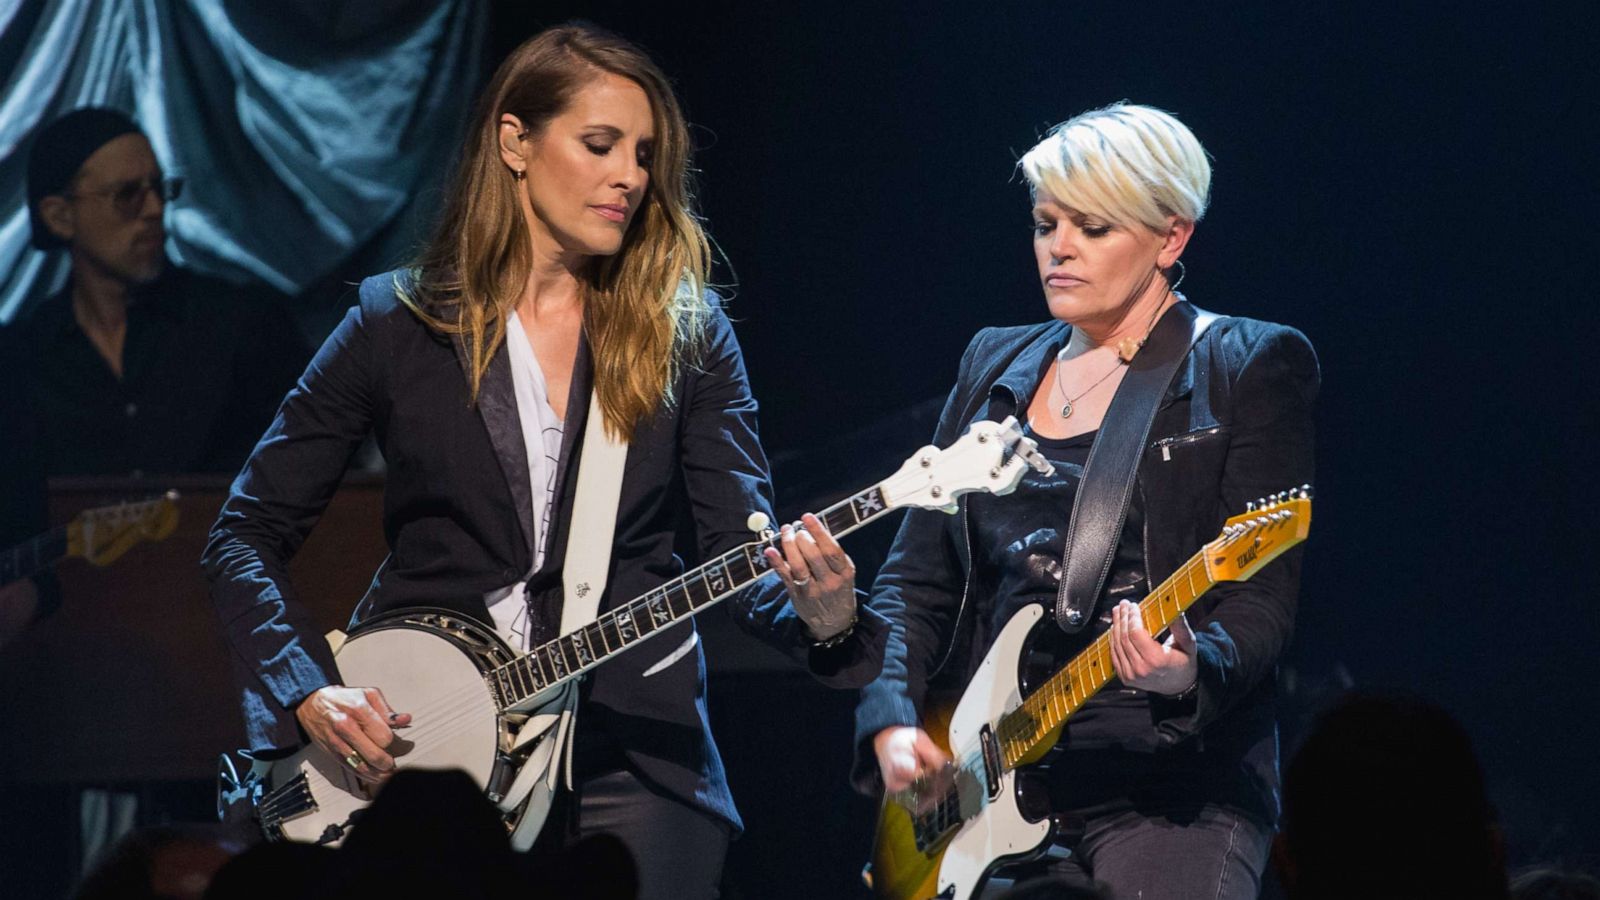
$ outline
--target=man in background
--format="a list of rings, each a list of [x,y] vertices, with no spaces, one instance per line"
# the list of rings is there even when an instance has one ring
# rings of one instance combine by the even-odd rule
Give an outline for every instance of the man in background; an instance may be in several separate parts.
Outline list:
[[[33,244],[43,250],[65,249],[72,263],[68,284],[13,327],[23,365],[48,475],[145,475],[237,471],[308,359],[309,353],[283,304],[252,290],[170,266],[165,254],[164,209],[181,193],[182,181],[164,174],[145,135],[122,113],[89,107],[66,114],[40,132],[30,152],[28,192]]]
[[[110,476],[149,481],[148,495],[162,491],[167,475],[201,473],[236,474],[310,356],[282,298],[178,268],[166,256],[165,208],[181,193],[182,181],[163,171],[147,138],[130,118],[113,110],[86,107],[63,115],[36,134],[28,160],[28,198],[32,243],[43,252],[66,252],[72,261],[67,285],[0,331],[0,502],[0,552],[47,528],[45,478],[53,476]],[[53,868],[61,853],[30,854],[23,844],[78,845],[66,867],[74,870],[130,826],[204,817],[211,801],[205,784],[159,783],[23,789],[18,797],[31,807],[27,841],[6,841],[18,872]],[[49,571],[0,586],[0,647],[74,597],[59,594]],[[59,893],[73,873],[34,872],[42,894]]]
[[[41,130],[31,147],[27,171],[32,244],[44,251],[66,250],[72,262],[67,285],[0,333],[0,381],[6,436],[0,446],[0,497],[42,498],[41,476],[111,475],[137,478],[186,473],[236,473],[310,356],[281,299],[175,267],[166,259],[164,211],[181,192],[182,181],[164,174],[147,139],[130,118],[111,109],[85,108],[66,114]],[[49,586],[23,581],[0,587],[0,643],[55,605]],[[42,502],[7,504],[0,522],[0,551],[45,528]]]

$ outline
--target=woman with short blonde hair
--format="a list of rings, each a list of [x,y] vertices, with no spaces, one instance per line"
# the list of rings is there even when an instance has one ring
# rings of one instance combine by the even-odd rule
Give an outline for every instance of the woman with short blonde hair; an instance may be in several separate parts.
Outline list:
[[[1054,839],[1065,850],[989,868],[990,884],[1041,876],[1103,885],[1119,898],[1255,897],[1278,807],[1277,741],[1272,709],[1275,665],[1292,629],[1301,561],[1293,550],[1246,581],[1219,585],[1173,622],[1170,639],[1159,641],[1147,630],[1135,604],[1256,499],[1312,480],[1312,408],[1319,381],[1316,357],[1303,334],[1279,324],[1202,313],[1177,292],[1183,254],[1210,200],[1210,162],[1196,137],[1171,114],[1147,106],[1119,103],[1078,115],[1051,130],[1019,163],[1031,189],[1032,243],[1050,322],[982,330],[971,342],[933,442],[945,445],[976,419],[1021,418],[1055,473],[1028,472],[1011,497],[965,496],[958,516],[910,511],[875,584],[869,607],[892,622],[882,674],[863,691],[857,714],[857,784],[896,791],[944,769],[948,754],[921,727],[941,685],[971,682],[1004,625],[1042,605],[1029,658],[1049,661],[1039,674],[1057,672],[1104,634],[1116,677],[1067,719],[1052,754],[1040,766],[1029,817],[1047,812],[1066,827]],[[1069,544],[1101,524],[1113,543],[1096,593],[1078,597],[1063,588]],[[1077,501],[1115,479],[1089,464],[1091,453],[1128,454],[1127,514],[1080,523]],[[1137,359],[1142,372],[1165,362],[1176,373],[1160,384],[1124,380]],[[1125,419],[1135,409],[1150,409],[1147,433]]]

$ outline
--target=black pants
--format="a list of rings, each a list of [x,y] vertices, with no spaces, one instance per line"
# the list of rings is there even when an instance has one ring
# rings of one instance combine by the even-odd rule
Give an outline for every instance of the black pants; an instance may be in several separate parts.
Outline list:
[[[596,895],[581,887],[592,885],[599,879],[615,879],[615,871],[584,871],[618,866],[615,841],[621,844],[637,873],[638,900],[716,900],[720,895],[720,879],[730,837],[730,826],[649,787],[628,770],[607,772],[580,780],[575,793],[576,807],[567,807],[562,827],[548,827],[535,848],[535,855],[564,870],[553,874],[551,883],[581,886],[573,894]],[[533,896],[547,896],[548,892],[538,891]]]
[[[1081,841],[1069,856],[1014,867],[989,880],[981,896],[986,899],[1002,894],[1014,881],[1018,886],[1038,878],[1057,880],[1059,884],[1086,887],[1094,883],[1109,890],[1113,898],[1141,898],[1145,900],[1252,900],[1259,895],[1261,876],[1266,864],[1273,831],[1253,818],[1225,808],[1210,805],[1161,813],[1129,811],[1089,819]]]

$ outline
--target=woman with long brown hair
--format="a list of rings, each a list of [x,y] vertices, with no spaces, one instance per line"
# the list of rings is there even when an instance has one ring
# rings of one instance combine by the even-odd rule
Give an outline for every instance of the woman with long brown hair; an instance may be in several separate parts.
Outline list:
[[[392,710],[377,689],[343,684],[328,648],[312,631],[285,567],[335,489],[350,454],[370,432],[386,457],[385,530],[391,552],[352,619],[415,606],[441,607],[491,626],[517,650],[555,638],[562,619],[563,579],[584,431],[595,428],[627,441],[603,610],[653,589],[686,568],[674,549],[684,510],[691,513],[699,554],[704,560],[749,540],[749,514],[771,511],[771,490],[739,347],[708,283],[708,242],[692,211],[687,125],[664,75],[636,46],[591,26],[569,25],[548,30],[516,49],[495,74],[474,116],[438,228],[413,267],[365,280],[359,300],[319,352],[234,485],[205,557],[216,604],[236,658],[251,746],[257,753],[285,752],[310,740],[374,784],[394,769],[395,729],[413,725],[411,710]],[[584,683],[571,766],[575,800],[558,806],[542,838],[557,844],[601,831],[620,837],[638,863],[643,897],[714,897],[727,840],[740,826],[704,713],[704,663],[691,620],[663,638],[605,662]],[[769,560],[783,580],[760,580],[730,602],[736,621],[818,671],[878,630],[856,626],[850,561],[818,522],[785,528]]]

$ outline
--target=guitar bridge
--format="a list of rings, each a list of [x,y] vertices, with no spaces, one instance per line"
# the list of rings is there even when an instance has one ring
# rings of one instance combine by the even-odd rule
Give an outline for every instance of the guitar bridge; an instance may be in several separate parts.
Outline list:
[[[285,820],[318,809],[304,774],[300,774],[276,789],[262,793],[255,801],[255,809],[262,829],[270,840],[281,840],[283,836],[281,824]]]

